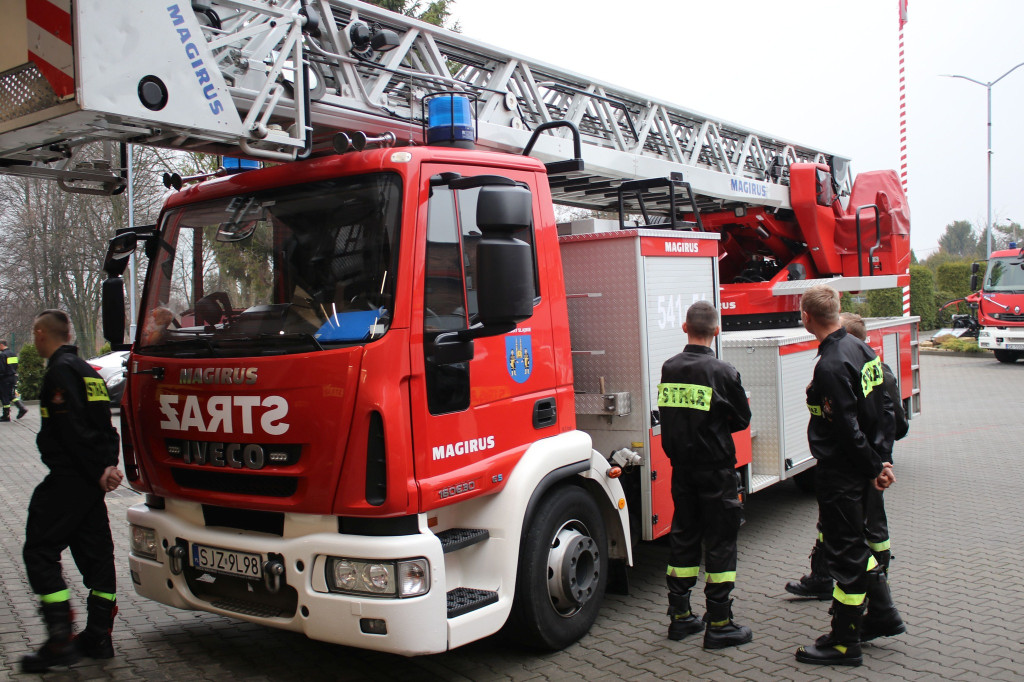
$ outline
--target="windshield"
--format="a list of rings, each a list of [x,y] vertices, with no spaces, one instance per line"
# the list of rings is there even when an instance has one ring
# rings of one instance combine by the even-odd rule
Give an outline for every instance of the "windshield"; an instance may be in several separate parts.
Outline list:
[[[987,293],[998,292],[1024,292],[1024,269],[1022,269],[1022,258],[1011,256],[989,260],[987,268],[984,288]]]
[[[382,173],[255,192],[172,210],[163,219],[160,249],[150,265],[143,323],[137,340],[139,350],[157,355],[192,356],[250,356],[302,352],[369,342],[387,333],[393,311],[401,204],[401,180],[396,174]]]

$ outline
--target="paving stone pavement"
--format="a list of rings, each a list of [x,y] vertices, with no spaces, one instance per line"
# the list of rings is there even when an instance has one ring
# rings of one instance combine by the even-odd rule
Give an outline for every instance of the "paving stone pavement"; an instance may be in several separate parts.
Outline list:
[[[119,613],[114,634],[117,657],[107,662],[86,661],[43,678],[61,680],[614,680],[1024,680],[1024,506],[1020,502],[1024,481],[1021,416],[1024,411],[1024,363],[1001,365],[992,359],[922,355],[923,411],[895,452],[897,483],[886,495],[894,554],[891,576],[893,595],[908,625],[908,634],[865,646],[865,666],[853,669],[820,668],[796,663],[792,652],[826,630],[826,602],[789,600],[783,584],[806,571],[816,515],[814,499],[787,483],[756,493],[749,501],[740,540],[739,583],[734,594],[736,619],[753,627],[754,641],[739,648],[704,653],[697,635],[677,643],[666,640],[664,577],[667,547],[663,542],[644,543],[637,549],[630,596],[608,595],[596,625],[579,643],[557,653],[527,653],[490,638],[444,654],[407,658],[319,643],[297,635],[202,613],[180,611],[136,597],[128,577],[126,509],[141,498],[126,488],[107,496],[118,553]],[[21,551],[28,498],[45,473],[33,442],[40,420],[35,406],[23,421],[0,425],[0,549],[0,679],[38,679],[17,673],[20,657],[44,640],[44,630],[24,574]],[[85,596],[77,571],[66,552],[65,571],[80,606]]]

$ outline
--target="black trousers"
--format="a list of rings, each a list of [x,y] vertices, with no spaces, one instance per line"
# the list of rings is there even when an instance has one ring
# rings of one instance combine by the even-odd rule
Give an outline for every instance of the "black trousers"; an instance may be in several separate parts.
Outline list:
[[[669,537],[670,551],[667,581],[670,595],[686,596],[697,581],[703,543],[705,562],[705,597],[715,601],[726,601],[734,587],[737,562],[737,536],[742,514],[742,504],[738,495],[737,475],[734,467],[707,471],[689,471],[681,467],[673,467],[671,491],[675,508]]]
[[[10,408],[11,405],[14,399],[17,383],[17,376],[1,379],[0,380],[0,404],[4,408]]]
[[[86,586],[92,590],[114,594],[116,590],[114,550],[103,491],[97,482],[90,482],[78,476],[63,476],[50,473],[35,490],[30,500],[23,555],[31,588],[37,595],[48,595],[68,589],[62,575],[61,555],[65,548],[69,548]]]
[[[819,465],[816,468],[816,487],[824,550],[830,572],[842,594],[839,600],[850,605],[862,605],[867,586],[867,573],[872,555],[868,542],[866,528],[869,491],[874,489],[871,480],[856,474]]]
[[[865,536],[872,550],[876,553],[888,550],[890,542],[886,511],[885,510],[883,492],[876,489],[873,485],[869,485],[865,495]],[[820,517],[816,527],[820,537],[822,531]]]

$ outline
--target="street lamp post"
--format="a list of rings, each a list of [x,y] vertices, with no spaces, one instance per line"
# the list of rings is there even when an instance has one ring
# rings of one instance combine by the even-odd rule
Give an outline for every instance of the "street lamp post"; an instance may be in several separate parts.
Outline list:
[[[943,76],[963,79],[984,86],[987,91],[987,197],[986,252],[987,259],[991,259],[992,243],[992,149],[992,87],[1001,80],[1018,68],[1024,65],[1024,61],[1013,67],[994,80],[986,83],[966,76],[954,74],[942,74]]]

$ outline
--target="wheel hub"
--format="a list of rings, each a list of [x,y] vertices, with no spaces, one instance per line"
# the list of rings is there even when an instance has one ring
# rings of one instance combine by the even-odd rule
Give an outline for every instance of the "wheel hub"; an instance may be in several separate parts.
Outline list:
[[[565,524],[554,537],[548,557],[548,587],[550,599],[555,609],[560,615],[568,617],[576,613],[593,597],[600,578],[599,550],[593,539],[584,532],[570,524]]]

